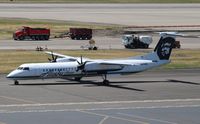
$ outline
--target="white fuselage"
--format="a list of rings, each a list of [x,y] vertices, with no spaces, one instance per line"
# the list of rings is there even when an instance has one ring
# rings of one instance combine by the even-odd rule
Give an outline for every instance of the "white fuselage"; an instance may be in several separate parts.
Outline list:
[[[38,79],[54,78],[65,77],[76,77],[91,76],[95,76],[105,74],[127,74],[140,72],[148,69],[151,68],[165,64],[169,62],[168,60],[164,60],[160,61],[152,62],[152,60],[140,60],[129,59],[125,60],[96,60],[89,62],[86,63],[85,67],[84,72],[80,70],[76,70],[79,65],[76,61],[72,62],[49,63],[40,63],[24,64],[20,66],[9,74],[8,73],[7,78],[14,80]],[[115,65],[102,65],[98,64],[99,61],[104,62],[110,63],[115,63],[117,64]],[[120,63],[122,62],[126,64],[124,65],[119,65],[116,63]]]

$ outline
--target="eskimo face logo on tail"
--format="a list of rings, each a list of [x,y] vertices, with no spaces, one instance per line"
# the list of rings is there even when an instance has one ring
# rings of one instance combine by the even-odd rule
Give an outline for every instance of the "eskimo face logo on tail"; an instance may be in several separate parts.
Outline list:
[[[163,39],[162,39],[159,44],[157,51],[157,53],[160,59],[162,60],[165,59],[163,60],[168,60],[170,56],[173,45],[175,41],[175,39],[171,37],[167,37]]]

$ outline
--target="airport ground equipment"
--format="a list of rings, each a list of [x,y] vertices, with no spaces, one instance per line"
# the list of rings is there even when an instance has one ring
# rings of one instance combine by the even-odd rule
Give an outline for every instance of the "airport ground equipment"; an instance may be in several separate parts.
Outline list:
[[[90,40],[92,37],[92,29],[86,28],[70,28],[69,31],[69,35],[71,38],[71,39],[75,40],[73,39],[78,40]]]
[[[181,47],[180,41],[175,41],[173,47],[173,48],[177,48],[180,49]]]
[[[13,33],[13,39],[16,40],[29,40],[27,39],[36,40],[49,40],[50,34],[50,29],[44,28],[34,28],[23,26],[23,27],[17,30]]]
[[[81,46],[82,49],[95,50],[99,49],[98,48],[96,45],[96,43],[94,39],[91,39],[91,41],[90,39],[88,43],[90,43],[84,46]]]
[[[149,46],[152,42],[152,36],[144,35],[139,35],[125,34],[127,35],[123,35],[122,38],[122,42],[126,49],[127,48],[131,49],[138,48],[148,48]]]

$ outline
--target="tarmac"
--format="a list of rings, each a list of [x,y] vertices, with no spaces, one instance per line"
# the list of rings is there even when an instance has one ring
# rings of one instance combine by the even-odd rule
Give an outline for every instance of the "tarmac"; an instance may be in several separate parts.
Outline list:
[[[84,123],[91,124],[109,124],[113,123],[118,124],[146,124],[150,123],[157,124],[199,124],[200,120],[199,118],[200,110],[200,79],[199,77],[200,69],[182,69],[180,70],[151,70],[133,75],[117,76],[110,76],[109,79],[111,84],[107,86],[100,85],[101,77],[95,77],[85,78],[80,82],[59,79],[37,80],[32,80],[20,81],[20,85],[17,86],[13,85],[13,81],[5,79],[5,75],[0,75],[0,122],[4,124],[15,124],[28,123],[32,124],[39,123],[45,123],[54,124],[58,122],[61,124],[69,123],[70,124],[80,124]]]
[[[138,26],[161,25],[199,25],[200,15],[200,4],[32,4],[34,3],[28,4],[23,4],[20,3],[16,4],[0,4],[0,17],[20,18],[41,19],[48,19],[59,20],[70,21],[87,22],[102,23],[113,24],[117,24],[131,26]]]
[[[46,47],[50,50],[62,49],[65,50],[70,50],[87,49],[87,46],[89,46],[89,44],[88,40],[72,40],[68,38],[61,38],[63,39],[57,38],[59,39],[51,39],[48,41],[23,41],[5,40],[1,40],[0,43],[0,50],[35,50],[37,46],[44,48],[46,48]],[[94,36],[93,38],[96,42],[96,46],[100,49],[125,49],[125,48],[122,43],[121,38],[122,40],[122,36],[115,36],[117,37],[111,36],[103,36],[105,37],[98,36]],[[180,41],[181,47],[181,48],[186,49],[200,49],[200,45],[199,38],[183,38],[177,37],[176,40],[179,41]],[[153,36],[153,41],[150,45],[149,48],[154,48],[158,42],[160,37],[158,35],[154,36],[156,35]],[[190,33],[186,33],[184,34],[188,34]]]
[[[107,86],[99,85],[103,78],[99,77],[84,78],[81,82],[60,79],[38,80],[32,80],[20,81],[20,85],[15,86],[11,80],[7,80],[5,74],[0,75],[0,124],[53,124],[57,123],[62,124],[148,124],[199,124],[200,120],[199,116],[200,114],[200,69],[182,69],[180,70],[153,70],[136,74],[135,75],[113,76],[108,77],[111,83]],[[118,24],[130,26],[171,25],[199,25],[200,15],[200,4],[0,4],[0,17],[40,19],[46,19],[89,22],[112,24]],[[81,49],[81,46],[87,45],[88,41],[73,41],[69,39],[52,39],[49,41],[27,41],[29,42],[8,40],[0,41],[0,49],[6,50],[15,49],[34,49],[38,46],[44,47],[46,46],[50,49]],[[123,49],[121,42],[121,36],[113,37],[107,37],[95,36],[96,42],[100,49]],[[189,49],[199,49],[200,45],[199,39],[178,38],[181,42],[182,48]],[[160,37],[155,37],[154,41],[149,48],[153,48]]]

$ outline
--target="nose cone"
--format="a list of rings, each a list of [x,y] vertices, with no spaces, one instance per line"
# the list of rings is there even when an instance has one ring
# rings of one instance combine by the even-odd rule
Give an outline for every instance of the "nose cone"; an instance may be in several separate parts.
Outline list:
[[[16,72],[14,71],[13,71],[7,75],[6,78],[11,79],[15,77],[16,76]]]

